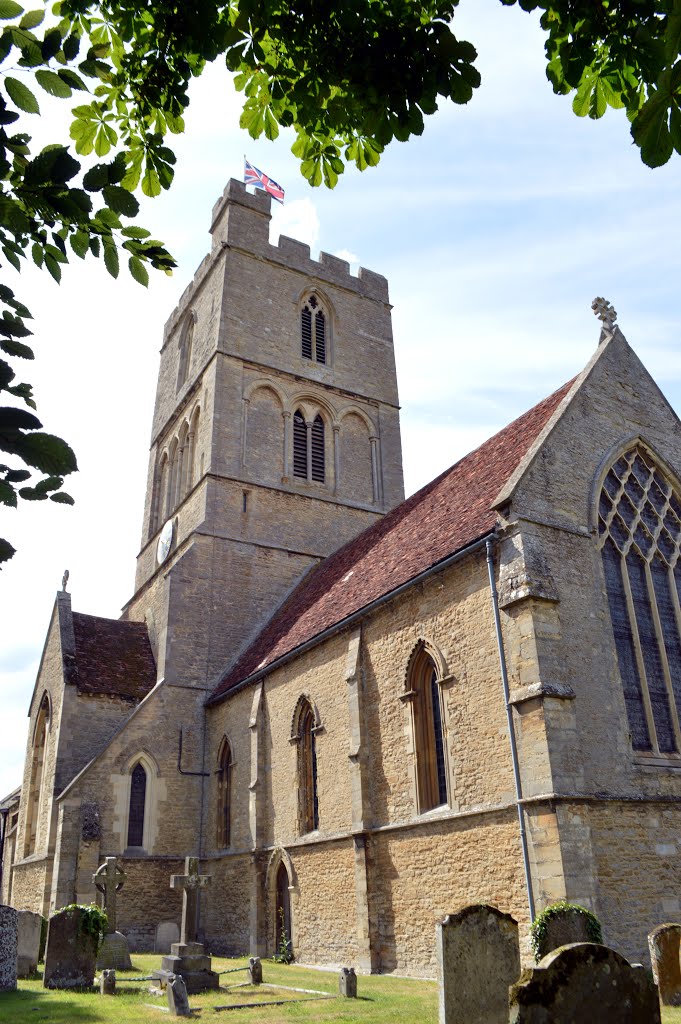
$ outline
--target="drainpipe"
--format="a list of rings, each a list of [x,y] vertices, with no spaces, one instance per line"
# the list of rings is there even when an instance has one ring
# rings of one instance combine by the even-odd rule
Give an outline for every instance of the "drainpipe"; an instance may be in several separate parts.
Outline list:
[[[520,835],[530,920],[534,921],[535,911],[526,832],[522,804],[522,785],[520,776],[518,755],[512,708],[509,701],[510,697],[507,671],[494,570],[493,551],[493,541],[489,538],[486,542],[486,556],[494,616],[497,643],[509,734],[514,778],[516,803]]]

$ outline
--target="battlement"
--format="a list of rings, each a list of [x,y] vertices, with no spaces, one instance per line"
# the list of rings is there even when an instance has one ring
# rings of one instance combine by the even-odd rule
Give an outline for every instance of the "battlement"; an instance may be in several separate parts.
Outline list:
[[[225,247],[233,247],[251,253],[270,262],[279,264],[304,273],[320,282],[328,282],[379,302],[389,303],[388,281],[384,276],[360,266],[357,276],[351,273],[349,262],[326,252],[320,252],[318,261],[312,258],[309,245],[292,238],[282,235],[277,246],[270,244],[271,198],[263,193],[248,193],[245,184],[235,179],[230,179],[222,195],[213,207],[210,231],[212,238],[211,252],[205,257],[167,322],[164,331],[164,345],[215,261]]]

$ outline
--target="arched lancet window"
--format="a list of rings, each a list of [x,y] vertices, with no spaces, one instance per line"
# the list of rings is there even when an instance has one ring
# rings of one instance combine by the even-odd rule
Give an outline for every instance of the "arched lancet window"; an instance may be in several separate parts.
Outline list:
[[[165,518],[167,507],[168,481],[169,466],[167,453],[164,452],[161,459],[157,481],[156,507],[154,521],[152,525],[152,532],[160,528]]]
[[[440,686],[435,665],[425,648],[421,647],[413,657],[409,672],[409,689],[412,707],[418,802],[419,810],[422,813],[447,803],[447,774]]]
[[[308,699],[303,699],[299,705],[297,734],[298,746],[298,777],[300,833],[304,834],[316,830],[319,825],[319,815],[317,782],[316,729],[315,714]]]
[[[608,601],[633,750],[665,755],[680,751],[679,719],[681,715],[681,566],[678,561],[681,542],[681,504],[670,483],[648,452],[639,445],[629,450],[616,461],[606,475],[599,499],[598,527]]]
[[[138,762],[131,772],[129,806],[127,841],[127,847],[144,847],[144,828],[147,782],[147,774],[142,764]]]
[[[291,920],[290,893],[289,894],[290,882],[286,867],[283,861],[279,864],[276,877],[276,929],[275,933],[276,939],[275,947],[277,953],[281,953],[285,943],[288,954],[292,952]]]
[[[186,381],[190,364],[192,349],[195,320],[195,314],[192,309],[186,316],[180,332],[179,345],[178,375],[177,380],[177,390],[179,390]]]
[[[217,818],[217,847],[228,847],[230,843],[231,807],[232,762],[230,746],[227,739],[223,738],[218,760],[218,795]]]
[[[313,293],[307,299],[301,310],[301,352],[303,357],[323,364],[327,363],[327,317],[318,297]]]
[[[293,464],[294,476],[301,479],[323,483],[325,482],[325,428],[323,419],[318,412],[310,426],[307,424],[300,410],[296,410],[293,419]]]
[[[32,753],[31,771],[27,803],[24,845],[24,856],[30,856],[35,850],[40,817],[47,735],[50,721],[50,701],[46,692],[41,701],[35,726]]]

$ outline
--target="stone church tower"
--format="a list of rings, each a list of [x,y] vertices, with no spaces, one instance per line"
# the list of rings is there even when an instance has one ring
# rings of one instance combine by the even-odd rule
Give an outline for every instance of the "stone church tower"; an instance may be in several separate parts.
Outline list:
[[[155,408],[143,529],[134,596],[124,610],[124,618],[146,621],[159,675],[168,682],[208,689],[219,671],[229,665],[307,569],[377,520],[404,497],[395,368],[387,280],[363,268],[353,277],[346,261],[322,252],[318,263],[310,259],[309,246],[284,236],[277,247],[269,244],[270,198],[250,195],[242,184],[232,179],[212,212],[212,247],[165,327]]]

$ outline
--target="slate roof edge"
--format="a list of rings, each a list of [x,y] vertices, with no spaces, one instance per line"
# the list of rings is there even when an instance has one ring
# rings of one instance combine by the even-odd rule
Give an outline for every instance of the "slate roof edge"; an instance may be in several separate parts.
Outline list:
[[[241,690],[258,682],[263,678],[337,633],[348,628],[360,619],[370,614],[379,607],[393,599],[408,588],[421,582],[429,576],[445,569],[450,565],[480,548],[491,538],[495,537],[495,529],[487,531],[468,544],[428,567],[416,575],[331,625],[244,678],[220,693],[214,693],[205,701],[205,707],[216,705]],[[216,689],[221,684],[217,682]]]
[[[108,750],[112,743],[127,727],[129,723],[146,704],[149,699],[160,690],[165,683],[165,679],[160,679],[152,688],[108,738],[104,745],[98,752],[73,778],[56,797],[56,801],[61,801],[69,792],[72,788]]]

